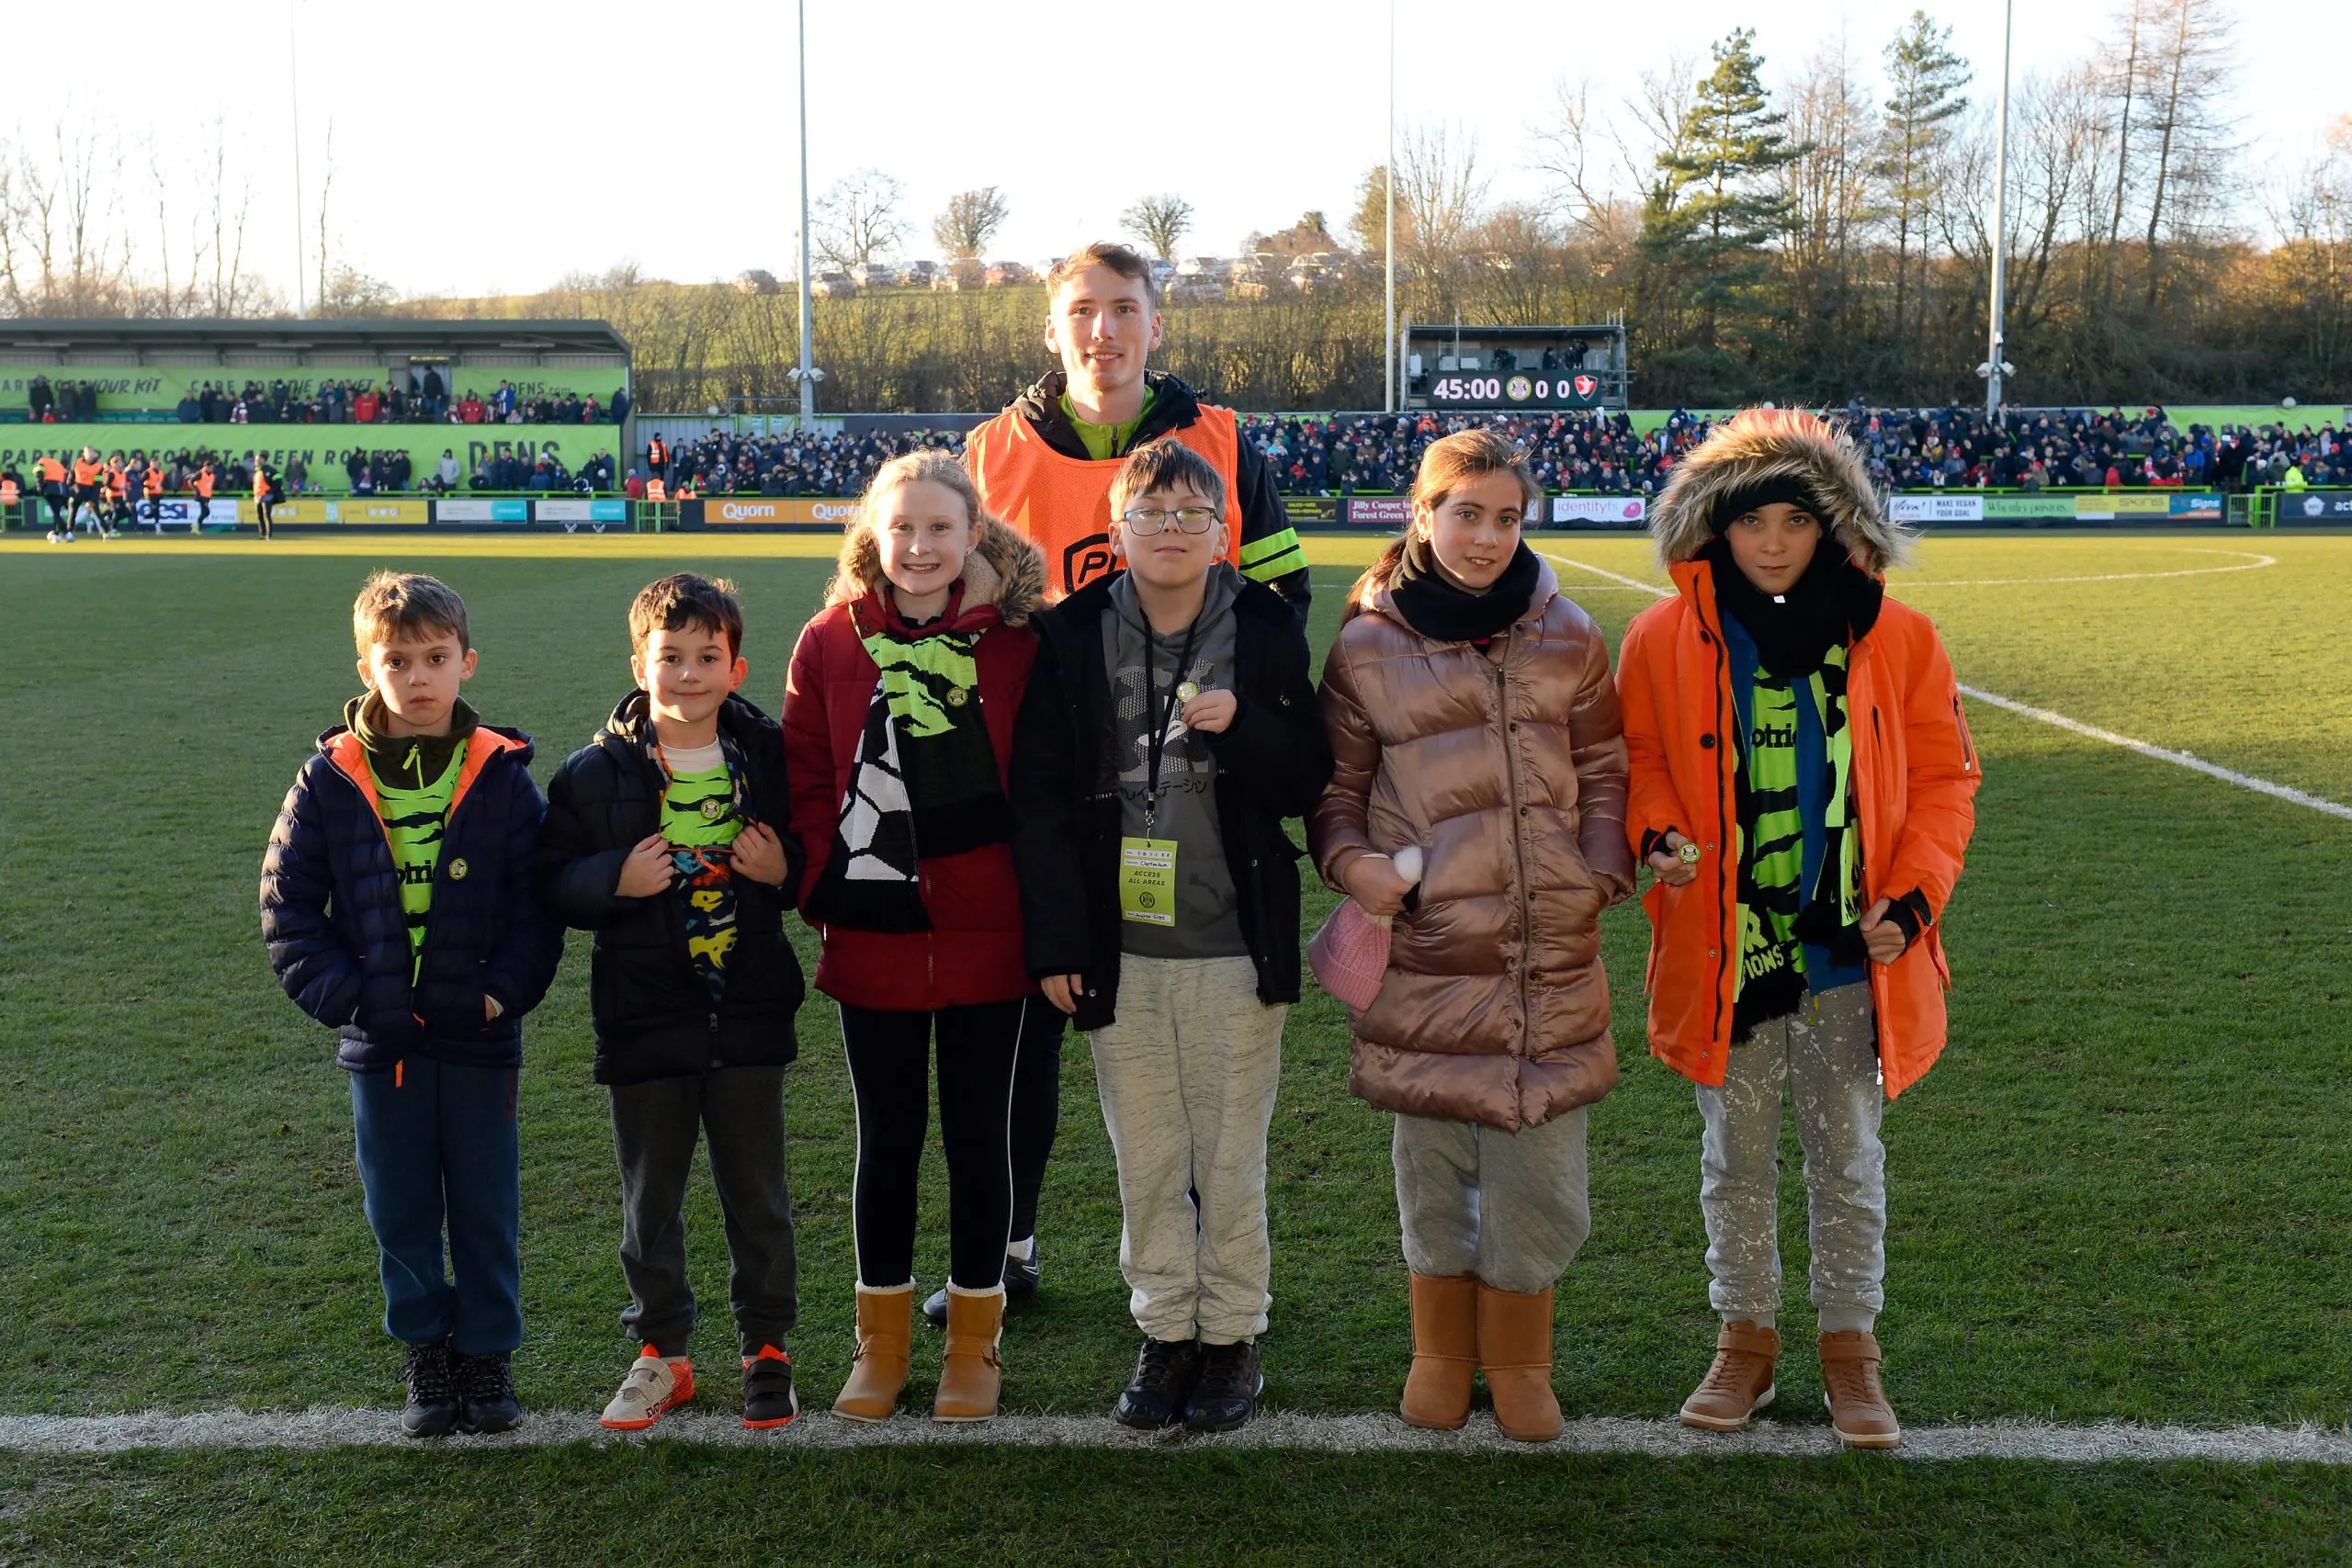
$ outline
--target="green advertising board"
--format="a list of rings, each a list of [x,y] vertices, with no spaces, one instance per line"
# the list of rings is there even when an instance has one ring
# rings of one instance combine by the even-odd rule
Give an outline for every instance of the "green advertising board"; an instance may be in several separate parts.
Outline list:
[[[206,383],[234,393],[252,381],[266,389],[283,379],[293,398],[306,400],[322,385],[334,382],[383,388],[390,372],[381,362],[356,362],[347,365],[309,365],[298,367],[219,366],[209,367],[0,367],[0,421],[29,408],[28,389],[36,377],[46,377],[53,389],[62,380],[96,386],[101,414],[173,412],[184,395],[195,393]],[[502,381],[511,382],[523,397],[572,395],[595,398],[603,409],[627,379],[624,368],[442,366],[438,367],[446,381],[454,381],[453,400],[471,390],[487,401]]]
[[[454,453],[467,478],[481,457],[503,453],[557,454],[572,472],[601,451],[619,456],[618,431],[612,425],[326,425],[111,424],[0,424],[0,468],[13,467],[29,478],[35,459],[47,453],[68,462],[86,445],[103,457],[117,453],[243,455],[260,449],[281,472],[289,458],[299,455],[308,469],[311,484],[329,493],[343,493],[350,488],[344,462],[349,451],[407,453],[417,482],[434,473],[445,450]]]

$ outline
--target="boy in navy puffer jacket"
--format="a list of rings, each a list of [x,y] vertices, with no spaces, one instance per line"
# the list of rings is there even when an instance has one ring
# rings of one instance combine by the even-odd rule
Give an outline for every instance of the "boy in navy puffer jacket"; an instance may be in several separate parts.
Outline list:
[[[531,886],[545,804],[527,770],[534,750],[528,736],[483,726],[457,693],[476,668],[463,603],[432,577],[379,572],[368,581],[353,608],[359,671],[368,692],[345,706],[345,724],[322,735],[288,795],[270,838],[259,889],[263,934],[281,986],[310,1016],[341,1031],[339,1064],[348,1071],[367,1214],[379,1243],[387,1332],[405,1344],[403,1429],[413,1437],[508,1429],[520,1421],[510,1359],[523,1335],[519,1298],[519,1153],[515,1102],[522,1018],[542,999],[560,958],[563,929],[545,917]]]

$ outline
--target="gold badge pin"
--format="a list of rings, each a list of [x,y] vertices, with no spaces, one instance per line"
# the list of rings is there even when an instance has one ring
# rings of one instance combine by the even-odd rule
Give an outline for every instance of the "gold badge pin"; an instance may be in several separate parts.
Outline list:
[[[723,817],[727,808],[727,803],[717,797],[709,797],[701,802],[699,807],[701,816],[707,821],[716,822]]]
[[[468,862],[461,857],[453,860],[449,866],[449,876],[453,881],[465,879],[469,874],[469,868]]]
[[[1176,695],[1181,703],[1188,703],[1201,694],[1201,688],[1194,682],[1189,680],[1182,682],[1176,687]]]
[[[965,688],[952,688],[946,693],[945,701],[949,706],[959,707],[967,704],[968,694]]]

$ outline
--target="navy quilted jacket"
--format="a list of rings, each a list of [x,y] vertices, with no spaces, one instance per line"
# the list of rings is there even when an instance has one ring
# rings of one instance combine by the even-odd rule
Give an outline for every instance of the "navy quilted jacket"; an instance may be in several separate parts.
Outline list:
[[[409,1054],[467,1066],[514,1066],[521,1063],[521,1019],[543,999],[561,956],[563,929],[545,915],[532,886],[545,807],[527,769],[535,748],[522,733],[482,726],[469,738],[435,875],[420,973],[415,970],[391,848],[381,823],[358,738],[341,726],[322,735],[286,797],[266,852],[260,886],[261,925],[273,967],[285,990],[311,1018],[341,1030],[340,1064],[352,1070],[385,1069]],[[486,994],[504,1010],[495,1021],[485,1021]]]

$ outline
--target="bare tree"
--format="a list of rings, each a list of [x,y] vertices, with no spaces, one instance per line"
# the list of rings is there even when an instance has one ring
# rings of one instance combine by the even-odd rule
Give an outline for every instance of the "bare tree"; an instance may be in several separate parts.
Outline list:
[[[2121,0],[2118,29],[2124,34],[2125,45],[2120,64],[2109,64],[2102,75],[2102,92],[2116,106],[2114,146],[2115,166],[2111,187],[2112,206],[2107,227],[2101,286],[2102,302],[2111,299],[2116,259],[2125,206],[2131,185],[2131,156],[2133,146],[2133,116],[2147,67],[2143,59],[2144,36],[2147,30],[2149,0]]]
[[[818,254],[835,266],[843,268],[873,263],[895,251],[906,236],[909,225],[899,212],[905,192],[900,181],[876,169],[866,167],[835,181],[816,202],[813,241]]]
[[[1554,82],[1554,107],[1551,120],[1536,128],[1534,168],[1552,181],[1552,206],[1572,223],[1592,233],[1606,233],[1613,227],[1614,193],[1604,182],[1607,173],[1596,165],[1600,150],[1597,144],[1606,133],[1600,112],[1592,102],[1592,85],[1589,75],[1571,83],[1563,76]]]
[[[1400,137],[1395,175],[1399,213],[1411,212],[1411,246],[1406,249],[1400,235],[1400,259],[1407,261],[1423,290],[1420,308],[1427,320],[1455,309],[1461,299],[1465,236],[1482,220],[1488,179],[1480,168],[1476,134],[1442,123],[1423,123],[1411,128]]]
[[[1192,204],[1179,194],[1166,193],[1140,197],[1121,215],[1119,220],[1124,230],[1146,242],[1160,258],[1172,258],[1182,237],[1192,227],[1194,211]]]
[[[2225,107],[2233,66],[2231,18],[2222,11],[2222,0],[2156,0],[2149,58],[2148,132],[2156,143],[2146,234],[2147,254],[2146,304],[2154,306],[2164,278],[2158,246],[2164,233],[2189,229],[2228,161],[2231,118]]]
[[[949,260],[966,263],[978,258],[1010,215],[1009,201],[995,185],[955,194],[933,223],[933,235]]]

